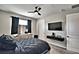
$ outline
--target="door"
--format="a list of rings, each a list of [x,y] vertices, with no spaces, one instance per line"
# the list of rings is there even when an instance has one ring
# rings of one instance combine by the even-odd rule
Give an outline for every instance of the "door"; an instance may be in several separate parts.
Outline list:
[[[38,33],[39,39],[44,39],[45,35],[45,20],[41,19],[42,20],[38,20]]]
[[[70,50],[77,52],[79,52],[79,13],[75,13],[77,14],[73,14],[67,15],[67,21],[66,19],[67,29],[67,49]]]

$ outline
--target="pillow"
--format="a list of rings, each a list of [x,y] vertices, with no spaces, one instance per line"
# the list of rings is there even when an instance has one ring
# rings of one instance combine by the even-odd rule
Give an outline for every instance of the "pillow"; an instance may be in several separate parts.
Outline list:
[[[16,38],[14,38],[9,35],[7,35],[3,34],[0,38],[3,39],[10,40],[14,40]]]
[[[0,36],[0,38],[3,38],[5,34],[4,34]]]
[[[7,35],[3,34],[0,38],[0,51],[1,49],[4,50],[14,50],[16,48],[16,44],[17,43],[13,42],[14,37],[13,39],[10,35]],[[6,47],[7,47],[7,48],[6,49]]]

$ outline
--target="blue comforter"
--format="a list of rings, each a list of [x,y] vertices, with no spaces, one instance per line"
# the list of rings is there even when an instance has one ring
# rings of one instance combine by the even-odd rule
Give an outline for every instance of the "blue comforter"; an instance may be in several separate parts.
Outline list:
[[[29,39],[28,39],[17,41],[16,42],[16,46],[17,44],[16,50],[15,48],[16,53],[22,53],[25,54],[23,53],[27,54],[25,53],[30,54],[35,54],[46,53],[50,48],[48,44],[47,42],[46,44],[46,42],[39,39],[33,38]]]
[[[22,39],[18,41],[19,40],[11,40],[14,39],[9,36],[3,36],[1,37],[0,38],[0,53],[4,53],[9,54],[7,53],[12,54],[39,54],[48,52],[50,49],[50,47],[48,43],[42,40],[34,38],[26,39]]]

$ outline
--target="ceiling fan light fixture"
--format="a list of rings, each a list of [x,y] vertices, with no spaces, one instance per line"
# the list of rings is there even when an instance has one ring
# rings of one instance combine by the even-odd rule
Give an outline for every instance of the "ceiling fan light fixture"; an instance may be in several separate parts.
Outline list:
[[[42,9],[40,8],[42,7],[36,6],[34,11],[27,12],[30,13],[38,13],[36,14],[40,15],[42,14],[38,12]]]
[[[36,9],[34,12],[38,12]]]

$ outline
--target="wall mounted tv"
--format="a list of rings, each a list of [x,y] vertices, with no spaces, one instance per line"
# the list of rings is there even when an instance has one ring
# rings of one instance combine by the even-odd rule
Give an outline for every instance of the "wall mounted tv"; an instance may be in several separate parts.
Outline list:
[[[48,30],[53,30],[62,31],[62,22],[57,22],[53,23],[48,23]]]

